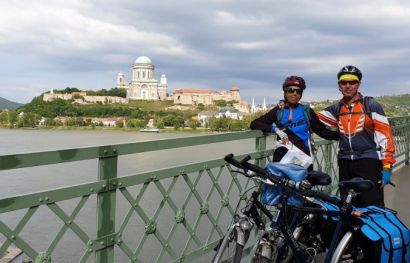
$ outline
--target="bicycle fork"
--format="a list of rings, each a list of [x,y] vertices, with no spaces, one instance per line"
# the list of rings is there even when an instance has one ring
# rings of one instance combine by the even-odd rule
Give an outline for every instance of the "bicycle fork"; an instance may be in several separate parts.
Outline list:
[[[216,254],[213,260],[213,263],[217,263],[221,261],[224,252],[227,246],[229,241],[232,241],[232,236],[236,231],[236,234],[234,238],[236,238],[235,243],[240,244],[238,245],[244,246],[247,240],[246,239],[246,233],[252,228],[253,224],[246,218],[240,218],[236,223],[231,225],[228,230],[221,243],[220,244]]]

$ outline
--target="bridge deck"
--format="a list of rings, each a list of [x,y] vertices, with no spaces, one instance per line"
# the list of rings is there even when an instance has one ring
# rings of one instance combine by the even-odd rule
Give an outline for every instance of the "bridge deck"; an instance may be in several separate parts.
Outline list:
[[[386,187],[385,192],[385,200],[386,206],[395,210],[398,211],[399,218],[402,220],[405,225],[410,226],[410,165],[406,165],[393,173],[392,181],[396,184],[395,188],[390,186]]]

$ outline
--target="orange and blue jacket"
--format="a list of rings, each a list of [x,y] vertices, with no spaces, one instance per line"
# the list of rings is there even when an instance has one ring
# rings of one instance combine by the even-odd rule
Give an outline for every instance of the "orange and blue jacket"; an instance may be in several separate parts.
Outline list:
[[[359,98],[348,105],[343,99],[337,103],[330,106],[317,114],[320,120],[328,126],[333,127],[338,127],[339,131],[339,149],[338,158],[343,159],[354,160],[366,158],[378,159],[382,161],[383,166],[395,163],[394,155],[395,147],[393,139],[392,130],[382,107],[377,101],[372,98],[368,99],[368,104],[366,108],[364,105],[363,95],[359,94]],[[370,112],[366,112],[367,108]]]

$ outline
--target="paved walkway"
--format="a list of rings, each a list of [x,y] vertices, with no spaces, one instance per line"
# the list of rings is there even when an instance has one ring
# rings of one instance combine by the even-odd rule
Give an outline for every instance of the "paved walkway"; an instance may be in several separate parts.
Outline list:
[[[405,165],[400,169],[394,172],[392,177],[392,181],[396,184],[395,188],[391,186],[386,187],[385,192],[385,200],[386,206],[395,210],[398,212],[398,215],[402,222],[408,227],[410,227],[410,165]]]

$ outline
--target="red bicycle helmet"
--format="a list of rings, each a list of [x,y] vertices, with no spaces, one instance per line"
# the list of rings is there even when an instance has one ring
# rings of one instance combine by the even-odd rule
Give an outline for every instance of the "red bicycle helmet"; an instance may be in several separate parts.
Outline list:
[[[295,86],[299,87],[303,90],[306,89],[306,85],[305,81],[302,77],[296,76],[288,76],[283,83],[284,84],[282,86],[284,91],[288,86]]]

